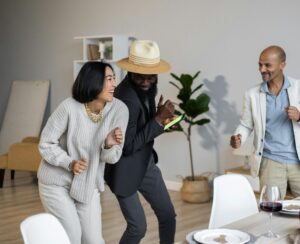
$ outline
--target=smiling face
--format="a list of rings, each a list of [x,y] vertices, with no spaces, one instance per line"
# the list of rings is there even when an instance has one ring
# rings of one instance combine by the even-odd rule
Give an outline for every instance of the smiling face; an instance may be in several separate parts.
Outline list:
[[[148,74],[150,75],[145,74],[131,73],[131,78],[134,83],[141,89],[145,91],[147,91],[156,83],[157,79],[157,75],[153,74]]]
[[[103,88],[97,99],[98,99],[104,102],[110,102],[114,99],[113,98],[114,91],[116,87],[116,82],[115,75],[111,68],[107,67],[105,69],[105,76]]]
[[[259,60],[259,70],[261,74],[263,81],[270,82],[270,81],[274,81],[279,79],[283,79],[283,70],[285,66],[285,62],[281,57],[279,53],[274,49],[265,49],[261,54]]]

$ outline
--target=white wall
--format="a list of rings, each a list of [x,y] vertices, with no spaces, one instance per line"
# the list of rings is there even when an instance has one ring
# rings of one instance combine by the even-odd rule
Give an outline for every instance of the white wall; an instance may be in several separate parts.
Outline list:
[[[296,0],[229,0],[225,1],[215,0],[127,0],[84,0],[0,0],[0,50],[1,56],[0,75],[0,123],[2,120],[11,81],[17,79],[50,79],[52,83],[51,92],[51,111],[66,97],[69,96],[72,83],[72,60],[80,58],[82,49],[80,41],[74,40],[73,36],[112,34],[132,34],[138,38],[156,40],[160,46],[162,57],[170,62],[174,73],[194,73],[201,69],[199,81],[204,82],[207,91],[211,96],[212,101],[210,115],[213,121],[208,126],[193,129],[193,154],[196,172],[216,171],[220,172],[225,168],[237,165],[242,159],[232,156],[229,146],[229,137],[237,123],[244,91],[261,80],[257,70],[258,56],[261,50],[271,44],[279,44],[287,51],[287,74],[296,77],[300,77],[298,65],[300,59],[299,30],[300,16],[298,12],[300,8],[300,2]],[[177,180],[175,175],[189,175],[189,164],[188,145],[183,135],[178,133],[169,133],[157,138],[156,147],[160,157],[160,166],[166,179]],[[167,82],[171,80],[170,74],[160,75],[159,92],[176,101],[176,89]]]

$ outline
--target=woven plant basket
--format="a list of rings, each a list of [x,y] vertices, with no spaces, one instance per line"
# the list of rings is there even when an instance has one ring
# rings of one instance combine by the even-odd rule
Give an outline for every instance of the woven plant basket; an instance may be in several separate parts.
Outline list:
[[[186,177],[183,179],[183,183],[181,189],[181,197],[183,201],[191,203],[202,203],[207,202],[210,200],[211,196],[211,189],[210,185],[208,181],[208,177],[204,176],[196,176],[194,177],[195,181],[192,181],[192,177],[188,176],[190,177]]]

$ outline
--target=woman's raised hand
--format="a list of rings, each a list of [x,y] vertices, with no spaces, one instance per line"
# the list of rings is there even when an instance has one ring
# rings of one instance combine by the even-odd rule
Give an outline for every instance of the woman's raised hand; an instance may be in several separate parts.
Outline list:
[[[107,136],[105,140],[105,147],[103,148],[107,149],[111,148],[113,145],[117,145],[122,143],[123,141],[123,134],[121,128],[117,127],[118,128],[113,129]]]

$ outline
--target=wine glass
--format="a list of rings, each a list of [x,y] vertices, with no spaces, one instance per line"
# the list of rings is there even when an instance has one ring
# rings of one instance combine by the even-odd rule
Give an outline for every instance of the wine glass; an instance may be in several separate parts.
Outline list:
[[[269,213],[269,225],[268,232],[263,235],[269,238],[277,238],[280,236],[272,231],[272,223],[271,225],[272,219],[272,215],[274,212],[278,212],[282,210],[282,204],[280,191],[278,186],[270,185],[264,185],[261,191],[259,205],[260,203],[260,208],[261,210]]]

